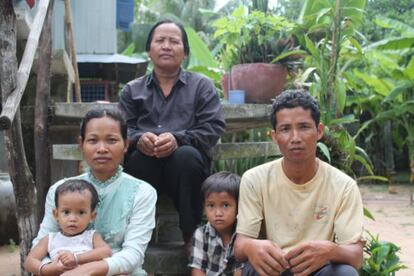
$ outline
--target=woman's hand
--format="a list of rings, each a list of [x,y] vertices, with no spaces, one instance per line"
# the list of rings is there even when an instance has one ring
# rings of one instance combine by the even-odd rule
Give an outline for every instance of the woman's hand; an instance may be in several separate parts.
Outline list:
[[[158,158],[166,157],[170,155],[177,149],[178,145],[175,136],[168,132],[159,135],[155,143],[154,144],[154,155]]]
[[[79,276],[100,275],[106,275],[108,272],[108,265],[106,261],[102,260],[102,261],[91,262],[77,266],[77,267],[71,270],[66,271],[60,276]]]
[[[146,155],[150,156],[154,156],[155,143],[158,138],[154,133],[149,132],[145,132],[140,138],[137,143],[137,147],[139,151]]]

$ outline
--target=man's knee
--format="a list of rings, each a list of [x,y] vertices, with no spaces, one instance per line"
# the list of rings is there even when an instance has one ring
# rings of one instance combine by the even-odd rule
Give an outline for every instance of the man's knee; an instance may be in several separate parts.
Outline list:
[[[248,262],[247,261],[244,265],[244,266],[242,270],[242,276],[259,276],[259,275],[254,269],[252,265]]]
[[[333,265],[333,268],[334,276],[357,276],[358,274],[357,270],[353,267],[351,265],[341,264],[335,264],[337,265]]]
[[[259,275],[255,270],[252,265],[248,262],[245,262],[242,271],[242,276],[259,276]],[[292,273],[288,270],[283,272],[279,275],[284,276],[293,276],[293,273]]]
[[[323,267],[319,270],[313,273],[312,275],[317,276],[356,276],[359,274],[358,273],[355,268],[349,265],[345,264],[333,264],[329,263]]]

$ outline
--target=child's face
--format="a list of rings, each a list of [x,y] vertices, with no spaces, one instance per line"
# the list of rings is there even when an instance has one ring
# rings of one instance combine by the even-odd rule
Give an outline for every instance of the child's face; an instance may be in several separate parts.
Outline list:
[[[233,226],[236,221],[237,209],[237,204],[235,198],[227,192],[222,192],[218,193],[214,192],[207,195],[205,199],[204,208],[205,213],[209,222],[216,230],[220,234],[231,234]]]
[[[92,196],[89,190],[85,190],[80,192],[67,192],[59,195],[58,200],[58,208],[53,210],[53,213],[58,223],[63,234],[67,236],[73,236],[78,234],[82,232],[87,228],[88,224],[94,220],[96,216],[96,212],[91,210],[91,202]]]

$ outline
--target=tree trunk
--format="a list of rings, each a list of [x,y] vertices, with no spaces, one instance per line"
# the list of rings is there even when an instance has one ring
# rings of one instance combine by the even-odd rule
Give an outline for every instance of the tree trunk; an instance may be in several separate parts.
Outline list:
[[[35,112],[34,134],[35,156],[35,179],[37,194],[37,204],[38,208],[37,213],[38,222],[42,220],[44,213],[44,208],[43,208],[47,191],[50,185],[51,178],[50,165],[50,146],[48,140],[49,135],[48,128],[48,109],[50,94],[50,73],[52,49],[51,30],[51,25],[53,6],[54,1],[51,0],[48,9],[39,43],[38,58],[38,65],[36,87]]]
[[[31,248],[32,241],[36,234],[38,226],[36,214],[36,195],[32,176],[28,166],[24,150],[21,127],[20,110],[18,109],[14,118],[11,129],[5,131],[6,135],[5,137],[8,154],[10,178],[12,182],[16,201],[17,211],[17,219],[19,231],[20,245],[21,275],[31,275],[25,272],[23,266],[24,260]]]
[[[391,176],[395,173],[395,169],[394,156],[393,150],[392,135],[392,122],[390,121],[386,121],[383,126],[383,134],[384,134],[382,139],[384,140],[384,158],[385,164],[384,164],[387,177],[391,180]]]
[[[35,190],[32,176],[28,166],[24,150],[21,126],[20,113],[18,108],[10,130],[5,131],[5,139],[7,148],[10,178],[13,185],[17,209],[17,218],[19,230],[20,243],[21,275],[29,275],[22,267],[23,261],[30,249],[32,239],[36,233],[37,223],[34,211],[36,207]],[[16,86],[17,63],[16,52],[16,17],[12,5],[11,0],[0,1],[0,86],[2,101],[6,99]]]

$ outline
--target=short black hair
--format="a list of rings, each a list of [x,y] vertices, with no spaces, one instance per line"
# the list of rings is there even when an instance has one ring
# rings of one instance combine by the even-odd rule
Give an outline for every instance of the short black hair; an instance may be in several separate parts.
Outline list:
[[[151,47],[151,43],[153,38],[154,32],[157,27],[163,24],[173,24],[177,26],[180,29],[181,33],[182,41],[184,48],[184,52],[188,57],[190,53],[190,49],[187,34],[183,25],[179,23],[172,20],[167,19],[158,22],[154,25],[152,27],[149,32],[147,39],[145,48],[146,52],[149,52]]]
[[[230,195],[235,198],[237,204],[238,203],[239,195],[239,188],[241,179],[239,175],[227,171],[223,171],[214,174],[208,177],[202,184],[201,190],[201,194],[203,199],[203,204],[206,198],[212,193],[217,193],[226,192]]]
[[[311,116],[317,127],[320,122],[320,109],[318,103],[306,90],[300,89],[298,90],[286,90],[276,97],[272,105],[272,111],[270,119],[271,121],[272,127],[276,130],[277,121],[276,117],[276,113],[281,110],[286,108],[290,109],[292,108],[301,107],[305,110],[311,110]]]
[[[69,192],[79,192],[79,193],[84,191],[87,190],[91,193],[91,209],[93,212],[96,208],[96,207],[99,202],[99,197],[97,192],[94,186],[90,183],[84,180],[78,179],[71,179],[67,180],[56,189],[55,194],[55,205],[57,209],[58,207],[58,202],[59,196]]]
[[[96,109],[89,110],[84,117],[80,125],[80,132],[81,140],[84,141],[86,127],[89,121],[93,119],[99,118],[108,117],[119,123],[121,135],[124,140],[128,139],[127,138],[127,125],[125,120],[121,114],[118,110],[103,108],[94,108]]]

